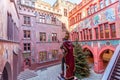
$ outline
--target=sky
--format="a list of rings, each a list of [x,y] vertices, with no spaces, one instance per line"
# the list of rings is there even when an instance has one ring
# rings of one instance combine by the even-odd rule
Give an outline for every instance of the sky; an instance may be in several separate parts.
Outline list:
[[[42,0],[49,3],[52,5],[57,1],[55,0]],[[70,1],[70,2],[79,4],[81,1],[82,0],[68,0],[66,1]]]

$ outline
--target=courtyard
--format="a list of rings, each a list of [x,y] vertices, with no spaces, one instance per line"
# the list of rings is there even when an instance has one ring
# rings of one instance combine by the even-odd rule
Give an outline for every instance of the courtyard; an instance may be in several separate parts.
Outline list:
[[[28,80],[59,80],[58,77],[61,72],[61,64],[57,64],[59,65],[55,65],[53,66],[40,69],[37,71],[36,72],[38,76],[27,79]],[[80,79],[78,80],[101,80],[103,74],[96,74],[91,67],[90,71],[91,69],[90,73],[91,72],[90,76],[88,78]]]

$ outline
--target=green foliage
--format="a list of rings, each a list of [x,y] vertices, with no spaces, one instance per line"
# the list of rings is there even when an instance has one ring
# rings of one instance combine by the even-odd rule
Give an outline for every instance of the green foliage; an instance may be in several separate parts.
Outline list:
[[[74,51],[75,59],[75,65],[76,69],[75,74],[78,78],[81,78],[88,77],[90,73],[89,66],[86,60],[88,53],[83,51],[82,48],[78,42],[77,40],[75,43]]]

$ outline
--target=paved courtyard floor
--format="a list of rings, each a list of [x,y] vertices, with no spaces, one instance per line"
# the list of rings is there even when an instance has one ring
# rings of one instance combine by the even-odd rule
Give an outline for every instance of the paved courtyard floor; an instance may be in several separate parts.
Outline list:
[[[80,79],[83,80],[101,80],[103,75],[104,74],[96,74],[92,68],[90,72],[91,73],[89,77],[88,78]]]
[[[46,68],[41,69],[37,71],[36,71],[38,75],[36,78],[27,79],[30,80],[59,80],[58,77],[58,76],[61,71],[61,65],[60,64],[58,65],[53,66]],[[102,74],[96,74],[92,69],[91,71],[91,75],[87,78],[81,79],[82,80],[101,80],[102,76]],[[80,79],[79,79],[79,80],[80,80]]]

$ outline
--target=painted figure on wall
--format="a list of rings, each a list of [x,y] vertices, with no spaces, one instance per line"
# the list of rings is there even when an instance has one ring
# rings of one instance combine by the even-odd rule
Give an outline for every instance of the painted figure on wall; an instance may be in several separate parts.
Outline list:
[[[94,25],[98,25],[100,22],[100,20],[99,15],[94,16],[94,20],[93,18],[94,22]]]
[[[109,21],[115,21],[115,9],[111,8],[109,10],[108,8],[105,12],[106,19]]]

